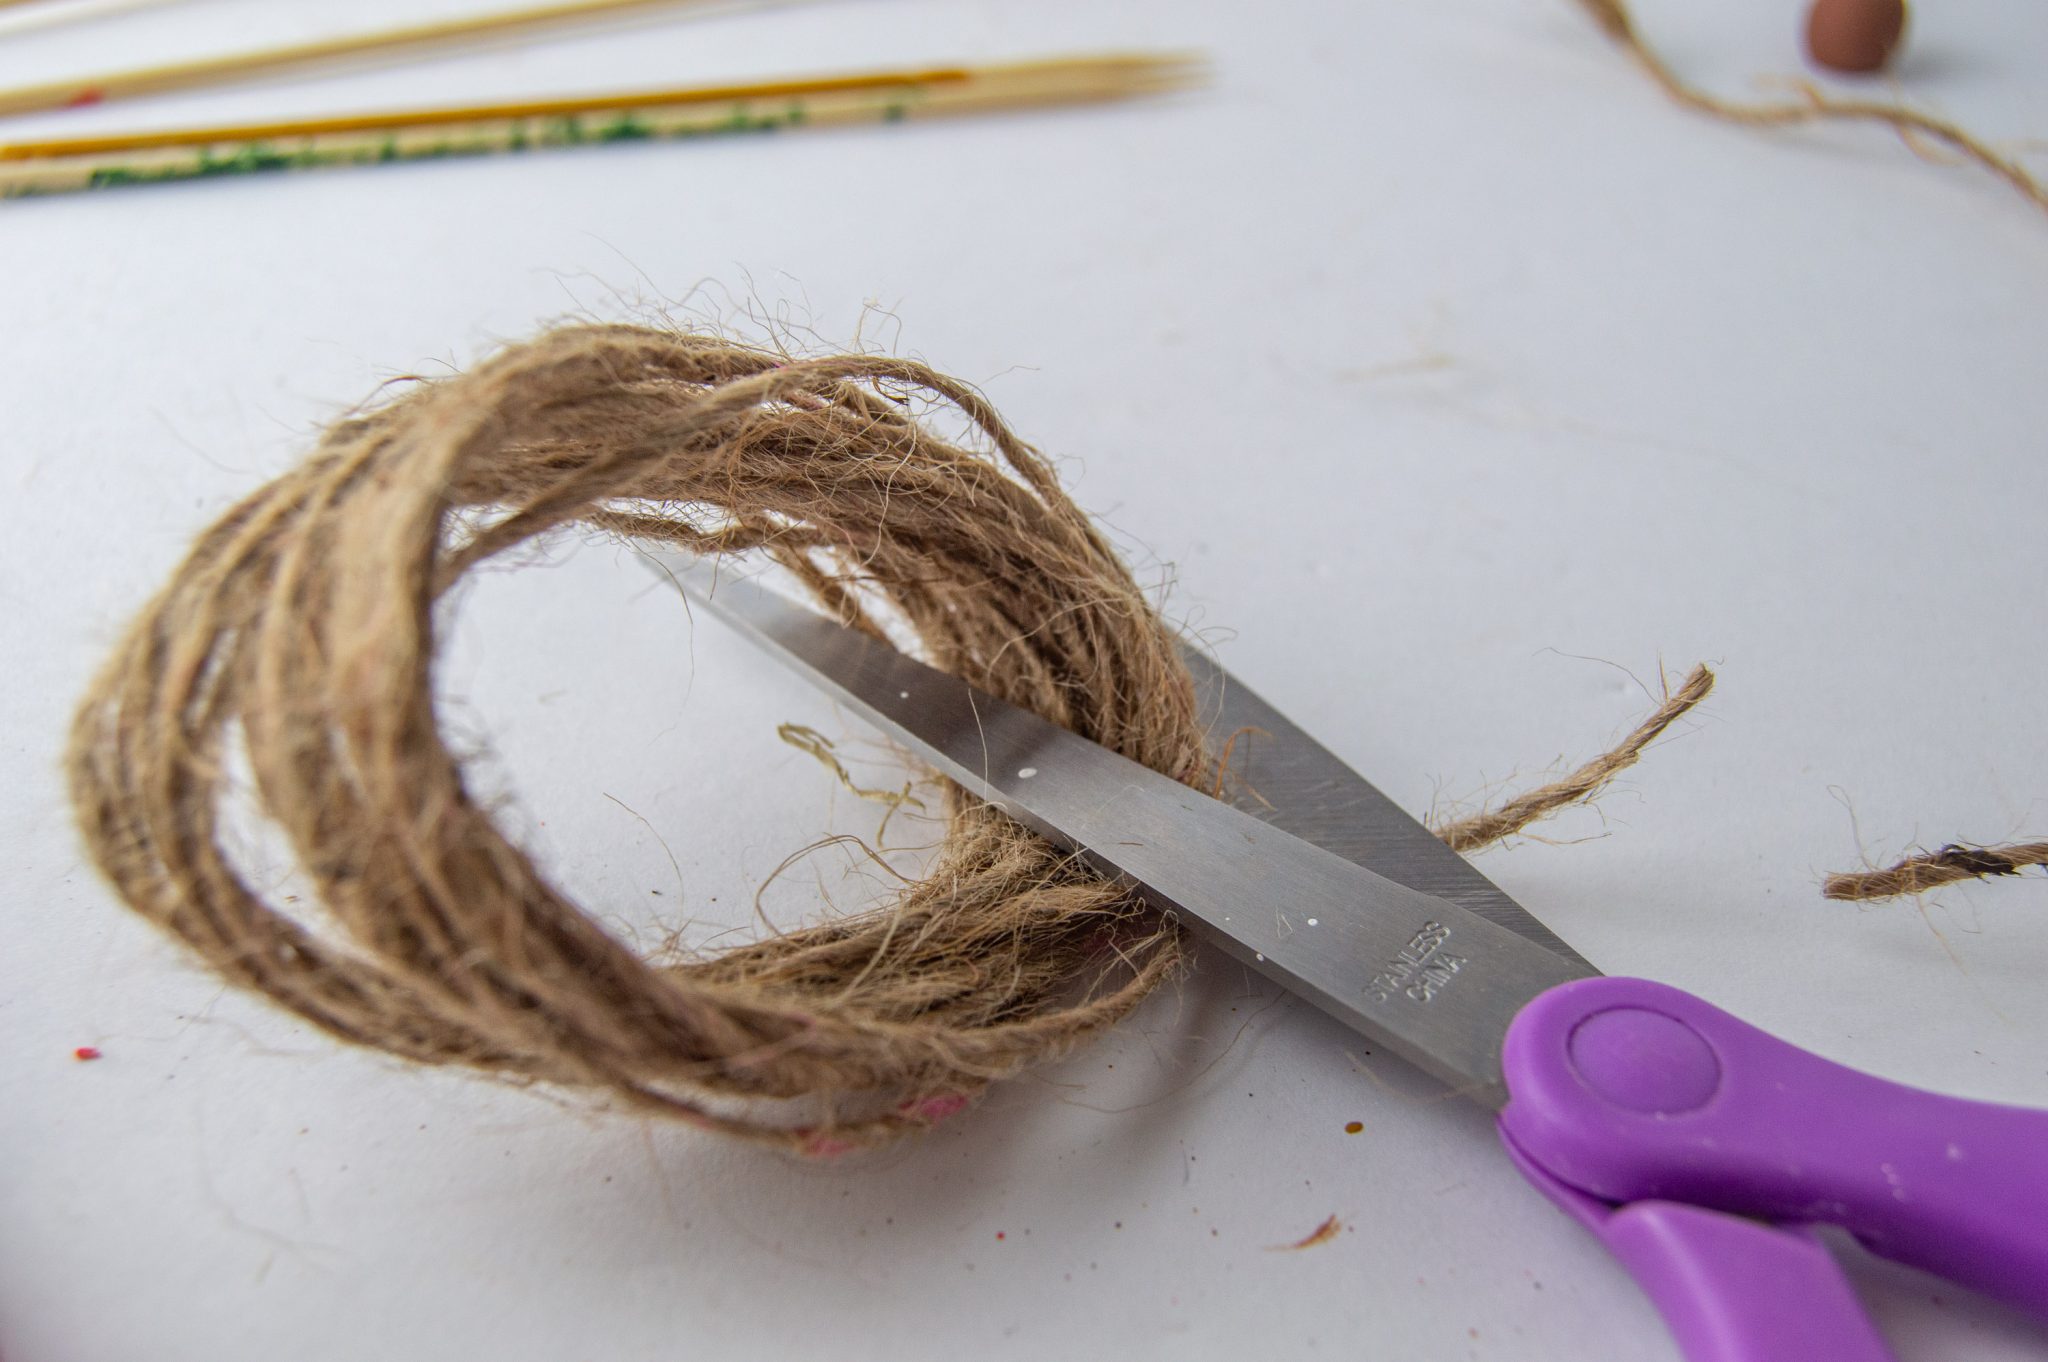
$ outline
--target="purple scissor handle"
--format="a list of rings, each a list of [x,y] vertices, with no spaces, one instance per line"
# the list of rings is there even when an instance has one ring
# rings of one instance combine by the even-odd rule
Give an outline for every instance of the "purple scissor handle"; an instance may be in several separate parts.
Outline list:
[[[1830,1255],[1805,1227],[1821,1224],[1842,1227],[1872,1251],[2048,1317],[2048,1112],[1948,1098],[1872,1077],[1804,1052],[1678,989],[1634,978],[1590,978],[1554,987],[1524,1007],[1507,1034],[1502,1060],[1510,1099],[1498,1122],[1509,1153],[1534,1185],[1596,1234],[1646,1289],[1692,1362],[1889,1362],[1891,1355]]]

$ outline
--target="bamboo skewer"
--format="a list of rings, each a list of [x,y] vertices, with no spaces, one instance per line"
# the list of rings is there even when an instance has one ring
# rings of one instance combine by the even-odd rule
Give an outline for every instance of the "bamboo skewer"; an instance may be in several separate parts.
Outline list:
[[[157,5],[168,5],[176,0],[0,0],[0,39],[47,28],[108,18],[134,10]],[[28,12],[17,14],[12,11],[25,8]]]
[[[1202,78],[1200,62],[1178,54],[1117,54],[981,66],[956,66],[514,103],[0,144],[0,199],[279,169],[384,163],[590,144],[891,121],[1047,105],[1111,100],[1190,87]]]
[[[0,115],[88,106],[120,99],[245,81],[280,72],[349,62],[369,57],[429,51],[479,42],[545,28],[571,25],[658,6],[706,6],[723,0],[559,0],[553,3],[336,37],[277,47],[0,89]],[[1,7],[26,0],[0,0]]]

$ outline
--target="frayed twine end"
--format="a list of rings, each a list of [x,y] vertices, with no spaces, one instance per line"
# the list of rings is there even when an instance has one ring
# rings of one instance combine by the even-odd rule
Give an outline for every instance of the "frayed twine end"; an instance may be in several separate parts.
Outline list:
[[[1822,882],[1823,897],[1841,901],[1867,901],[1918,894],[1941,886],[1965,880],[2017,875],[2030,866],[2048,866],[2048,841],[1984,847],[1953,843],[1933,852],[1908,857],[1888,867],[1869,871],[1831,874]]]

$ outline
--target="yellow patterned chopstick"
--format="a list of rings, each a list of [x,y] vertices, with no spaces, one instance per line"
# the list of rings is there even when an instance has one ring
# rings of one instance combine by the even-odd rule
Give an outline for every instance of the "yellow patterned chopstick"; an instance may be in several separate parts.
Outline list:
[[[890,121],[1056,104],[1103,101],[1190,87],[1203,77],[1202,63],[1183,54],[1136,53],[1057,58],[997,65],[940,67],[452,108],[414,110],[256,124],[0,143],[0,199],[285,169],[384,163],[559,147]]]

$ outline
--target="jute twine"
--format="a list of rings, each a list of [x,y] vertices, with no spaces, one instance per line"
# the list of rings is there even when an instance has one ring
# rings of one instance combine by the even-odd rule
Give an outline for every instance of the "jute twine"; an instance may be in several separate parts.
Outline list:
[[[1794,97],[1788,100],[1741,101],[1722,98],[1683,79],[1646,40],[1624,0],[1578,0],[1581,6],[1671,100],[1684,107],[1733,124],[1761,128],[1784,128],[1818,123],[1877,124],[1889,128],[1925,160],[1938,160],[1937,149],[1974,164],[2003,180],[2037,207],[2048,211],[2048,188],[2012,153],[2002,151],[1956,122],[1901,103],[1833,95],[1808,81],[1786,81]]]
[[[763,554],[796,575],[829,611],[864,629],[907,623],[929,661],[1169,775],[1204,787],[1219,778],[1175,639],[1101,534],[977,392],[918,363],[869,355],[796,359],[711,337],[601,325],[558,330],[331,427],[310,459],[236,506],[211,527],[128,631],[79,709],[68,764],[87,851],[125,900],[219,971],[343,1038],[418,1060],[594,1091],[714,1129],[819,1155],[859,1148],[951,1115],[985,1084],[1065,1053],[1123,1016],[1183,965],[1177,926],[987,806],[949,789],[947,835],[928,876],[889,905],[710,954],[646,960],[551,885],[474,798],[436,723],[432,688],[436,603],[467,571],[523,542],[572,523],[707,554]],[[1456,847],[1476,848],[1597,791],[1712,685],[1698,669],[1615,749],[1560,780],[1440,831]],[[286,840],[311,891],[293,903],[254,889],[231,855],[230,797],[243,782]],[[935,434],[925,409],[949,409],[971,433],[965,444]]]
[[[69,763],[89,852],[123,897],[223,972],[341,1036],[414,1058],[605,1091],[703,1125],[824,1153],[868,1143],[946,1113],[981,1085],[1058,1055],[1124,1015],[1179,965],[1180,937],[1159,917],[987,807],[959,797],[934,871],[888,911],[842,919],[668,967],[640,958],[553,887],[472,796],[436,724],[431,685],[435,601],[472,567],[570,521],[709,554],[759,550],[793,571],[851,623],[886,608],[911,623],[932,662],[1167,774],[1199,780],[1206,763],[1193,688],[1169,635],[1100,533],[976,392],[915,362],[864,355],[798,360],[709,338],[613,326],[562,329],[330,429],[309,461],[246,499],[210,528],[119,645],[78,713]],[[318,922],[291,917],[246,883],[221,842],[230,734],[240,737],[261,808],[284,834],[325,912]],[[940,439],[912,413],[913,396],[951,404],[989,446],[980,452]],[[802,1097],[817,1103],[804,1123],[727,1100]]]

